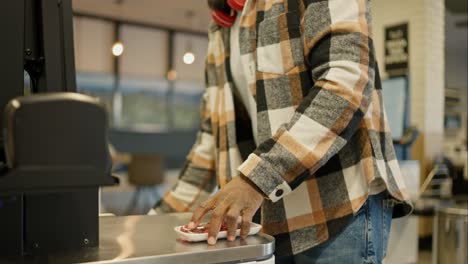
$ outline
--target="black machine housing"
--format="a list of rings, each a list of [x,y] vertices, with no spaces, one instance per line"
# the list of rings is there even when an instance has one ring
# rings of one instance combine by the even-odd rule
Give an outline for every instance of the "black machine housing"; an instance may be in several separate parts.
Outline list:
[[[8,0],[0,2],[0,31],[2,35],[0,42],[1,57],[0,62],[0,119],[4,132],[0,139],[0,256],[19,255],[34,255],[56,251],[95,247],[99,245],[98,204],[98,196],[99,186],[116,184],[115,180],[110,173],[111,165],[107,137],[108,123],[106,111],[97,100],[87,96],[75,93],[76,89],[73,46],[73,34],[71,0]],[[24,71],[28,71],[31,81],[31,95],[25,95],[24,82]]]

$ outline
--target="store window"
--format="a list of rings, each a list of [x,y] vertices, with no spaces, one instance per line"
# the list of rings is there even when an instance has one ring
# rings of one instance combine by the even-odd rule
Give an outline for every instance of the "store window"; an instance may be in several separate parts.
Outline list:
[[[181,33],[157,28],[146,25],[132,24],[82,16],[74,17],[75,59],[76,63],[78,91],[92,96],[99,97],[106,106],[111,120],[111,125],[115,127],[155,129],[165,128],[170,129],[195,129],[199,122],[199,107],[200,99],[204,89],[204,73],[207,44],[207,37],[200,34]],[[168,47],[171,42],[173,47]],[[169,58],[171,51],[173,56]]]
[[[119,72],[120,76],[118,89],[122,96],[122,104],[120,125],[125,126],[146,126],[165,127],[167,123],[166,104],[166,96],[168,89],[168,83],[166,79],[167,57],[167,43],[168,33],[165,31],[129,25],[122,25],[120,30],[120,39],[124,46],[125,50],[119,60]]]
[[[74,17],[74,40],[75,60],[77,83],[77,90],[82,93],[97,97],[105,104],[106,107],[110,112],[112,104],[112,91],[114,83],[112,55],[110,49],[113,42],[113,24],[102,20],[82,17]]]
[[[174,83],[173,103],[174,115],[174,126],[178,128],[192,128],[197,126],[199,122],[199,109],[200,101],[204,88],[204,78],[205,60],[208,41],[206,37],[179,33],[174,35],[174,68],[177,73],[177,77]]]

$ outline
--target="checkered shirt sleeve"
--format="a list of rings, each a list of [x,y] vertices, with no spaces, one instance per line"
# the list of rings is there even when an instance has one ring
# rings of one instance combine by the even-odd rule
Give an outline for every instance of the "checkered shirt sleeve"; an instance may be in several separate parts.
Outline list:
[[[212,128],[211,119],[211,112],[209,108],[209,95],[207,91],[202,96],[200,111],[201,113],[201,124],[198,132],[196,141],[191,150],[177,182],[173,188],[165,194],[163,198],[155,207],[156,213],[184,212],[192,211],[202,202],[208,198],[216,186],[215,159],[215,145]]]
[[[283,198],[303,182],[308,175],[312,174],[322,166],[344,146],[357,130],[372,100],[374,83],[375,64],[370,31],[370,19],[368,1],[329,0],[331,1],[312,1],[307,7],[301,22],[306,57],[311,70],[314,83],[296,109],[290,122],[282,125],[272,137],[261,144],[257,148],[239,168],[239,171],[254,183],[274,202]]]

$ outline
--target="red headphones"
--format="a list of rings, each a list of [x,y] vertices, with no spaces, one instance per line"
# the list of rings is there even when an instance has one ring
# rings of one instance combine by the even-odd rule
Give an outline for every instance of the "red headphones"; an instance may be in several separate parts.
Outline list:
[[[227,3],[232,10],[231,10],[230,14],[227,13],[217,9],[212,9],[211,14],[212,18],[219,26],[224,27],[230,27],[234,24],[237,14],[236,12],[232,12],[233,10],[238,11],[242,11],[246,0],[227,0]]]

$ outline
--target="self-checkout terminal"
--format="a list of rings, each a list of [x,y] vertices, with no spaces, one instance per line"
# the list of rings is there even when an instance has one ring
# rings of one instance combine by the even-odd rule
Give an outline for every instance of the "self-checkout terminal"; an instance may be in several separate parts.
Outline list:
[[[73,46],[71,1],[57,1],[13,0],[0,3],[0,30],[2,34],[0,45],[2,53],[0,61],[0,116],[3,132],[0,138],[1,171],[0,176],[0,255],[20,255],[97,246],[99,241],[98,210],[98,187],[116,183],[109,173],[111,164],[107,146],[107,119],[106,112],[96,99],[76,93]],[[25,90],[24,78],[24,71],[30,76],[31,90]]]

